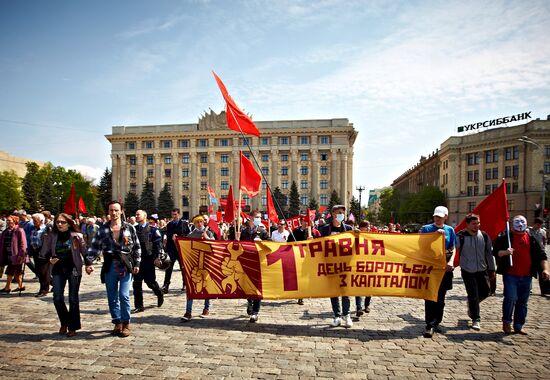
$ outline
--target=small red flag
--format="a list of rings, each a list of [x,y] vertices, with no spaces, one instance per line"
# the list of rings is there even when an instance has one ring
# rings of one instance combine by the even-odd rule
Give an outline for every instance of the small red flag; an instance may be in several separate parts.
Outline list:
[[[217,76],[215,72],[212,72],[219,87],[223,97],[226,102],[226,116],[228,127],[233,130],[244,133],[253,135],[259,137],[260,133],[258,129],[248,115],[245,114],[237,105],[231,97],[221,79]]]
[[[76,204],[76,198],[75,193],[74,182],[71,187],[70,195],[69,196],[65,203],[63,208],[63,212],[70,215],[74,215],[77,213]]]
[[[256,171],[252,163],[240,151],[240,190],[244,191],[249,197],[254,197],[258,194],[260,190],[261,178],[260,174]]]
[[[226,206],[225,207],[224,222],[228,223],[232,223],[234,221],[235,217],[235,212],[233,196],[233,190],[231,185],[229,189]]]
[[[275,224],[279,224],[279,219],[275,208],[271,194],[271,193],[268,189],[267,196],[267,204],[268,216],[269,220]]]
[[[210,230],[216,234],[216,238],[219,239],[221,238],[221,235],[219,227],[217,223],[213,218],[209,218],[208,226]]]
[[[82,196],[79,197],[78,206],[78,212],[85,214],[87,213],[87,210],[84,202]]]
[[[222,219],[222,213],[221,211],[217,211],[216,214],[216,221],[220,221],[221,223]]]
[[[502,184],[493,192],[480,202],[478,206],[473,209],[471,213],[479,215],[480,221],[480,229],[488,234],[492,241],[494,241],[500,232],[504,231],[506,228],[506,223],[509,219],[508,207],[506,191],[506,182],[503,180]],[[464,218],[455,228],[455,232],[458,232],[466,228],[466,222]],[[459,266],[459,252],[456,253],[454,262],[454,266]]]
[[[307,207],[307,211],[306,215],[308,216],[308,221],[309,221],[308,225],[311,226],[313,226],[316,215],[316,210],[311,210],[308,208]]]

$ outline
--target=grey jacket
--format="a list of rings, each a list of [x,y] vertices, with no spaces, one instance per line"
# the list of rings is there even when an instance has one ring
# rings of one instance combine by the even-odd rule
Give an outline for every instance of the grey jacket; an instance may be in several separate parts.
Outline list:
[[[457,250],[460,250],[460,265],[461,269],[469,273],[488,271],[495,271],[496,267],[494,258],[492,254],[492,243],[490,237],[487,236],[487,244],[485,243],[485,239],[481,231],[478,231],[477,235],[472,236],[467,230],[462,230],[457,235],[457,241],[456,246]],[[461,246],[462,240],[464,241],[463,246]]]

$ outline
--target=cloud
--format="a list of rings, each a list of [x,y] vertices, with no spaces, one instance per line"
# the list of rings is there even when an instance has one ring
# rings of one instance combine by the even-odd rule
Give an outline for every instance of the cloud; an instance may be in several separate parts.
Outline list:
[[[68,166],[67,169],[74,170],[80,173],[87,179],[92,181],[96,184],[99,184],[99,182],[104,171],[104,168],[93,167],[84,165],[76,165],[72,166]]]

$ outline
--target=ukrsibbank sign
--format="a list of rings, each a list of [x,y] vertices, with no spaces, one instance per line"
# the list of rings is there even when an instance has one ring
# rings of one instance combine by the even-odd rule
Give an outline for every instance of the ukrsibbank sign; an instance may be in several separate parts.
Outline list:
[[[458,127],[458,133],[462,132],[478,130],[482,127],[486,128],[488,127],[520,121],[524,120],[531,119],[531,110],[530,112],[526,112],[519,114],[511,116],[504,117],[491,120],[487,120],[483,122],[473,123],[475,124],[470,124]]]

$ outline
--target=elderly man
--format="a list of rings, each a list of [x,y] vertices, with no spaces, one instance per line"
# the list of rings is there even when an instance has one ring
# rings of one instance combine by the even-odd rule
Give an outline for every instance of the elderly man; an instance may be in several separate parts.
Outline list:
[[[192,220],[194,227],[193,231],[189,232],[188,238],[206,240],[214,240],[214,236],[212,232],[205,225],[206,221],[203,215],[196,215]],[[181,319],[182,322],[188,322],[192,317],[192,313],[193,299],[187,299],[186,304],[186,310],[184,315]],[[209,314],[210,299],[205,299],[203,311],[200,317],[204,318],[208,316]],[[191,274],[192,279],[194,274]]]
[[[47,227],[45,224],[45,216],[41,213],[36,213],[32,215],[33,224],[34,228],[31,234],[30,245],[30,255],[34,261],[36,273],[41,287],[35,297],[42,297],[48,294],[50,283],[49,267],[50,267],[49,261],[39,256],[43,246],[44,238],[47,231]]]
[[[425,225],[420,229],[419,233],[430,233],[437,232],[443,234],[445,237],[446,259],[447,263],[446,267],[446,271],[439,288],[437,302],[425,300],[425,318],[426,326],[424,334],[424,338],[431,338],[435,332],[441,332],[439,325],[442,321],[444,312],[446,291],[452,289],[453,273],[453,264],[456,241],[456,235],[453,228],[445,224],[448,217],[448,209],[443,206],[437,206],[434,211],[433,216],[434,223]]]
[[[536,277],[540,268],[543,281],[548,281],[550,276],[548,270],[547,255],[535,238],[527,234],[527,222],[525,216],[517,215],[513,219],[510,237],[511,248],[508,244],[508,236],[504,234],[499,236],[495,241],[493,248],[493,254],[497,259],[497,273],[503,276],[504,291],[503,310],[502,320],[504,333],[508,334],[512,333],[512,326],[515,333],[524,335],[528,334],[522,329],[526,321],[528,302],[531,289],[532,277]]]

